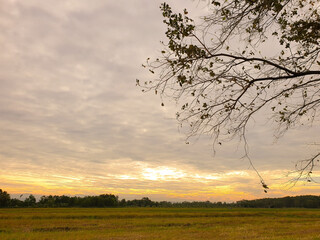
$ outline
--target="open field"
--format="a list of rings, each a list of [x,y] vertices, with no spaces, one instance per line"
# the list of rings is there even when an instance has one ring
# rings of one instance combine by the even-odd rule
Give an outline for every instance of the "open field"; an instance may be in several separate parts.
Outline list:
[[[200,208],[196,209],[182,208],[104,208],[100,209],[94,208],[25,208],[21,209],[0,209],[0,240],[11,239],[111,239],[115,240],[142,239],[217,239],[221,240],[228,239],[285,239],[289,240],[298,239],[307,239],[320,240],[320,209],[315,210],[305,209],[211,209]]]

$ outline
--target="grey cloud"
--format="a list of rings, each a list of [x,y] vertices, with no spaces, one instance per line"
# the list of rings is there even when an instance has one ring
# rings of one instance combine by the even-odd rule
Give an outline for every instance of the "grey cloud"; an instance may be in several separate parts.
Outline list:
[[[161,1],[50,1],[22,1],[2,2],[0,25],[3,30],[0,34],[2,45],[0,80],[0,160],[6,168],[12,171],[19,171],[23,168],[35,174],[40,170],[50,176],[60,173],[80,175],[90,178],[107,175],[109,171],[115,171],[111,164],[118,163],[119,174],[126,174],[137,169],[132,165],[126,167],[127,161],[148,163],[152,166],[190,166],[204,173],[222,173],[231,170],[247,170],[250,166],[247,160],[240,160],[244,150],[236,142],[227,143],[217,149],[217,153],[214,157],[210,138],[204,136],[198,140],[192,139],[189,145],[184,144],[185,135],[179,131],[175,118],[175,102],[168,102],[165,108],[161,108],[160,99],[152,94],[142,94],[140,89],[135,86],[135,78],[148,80],[153,77],[140,67],[146,58],[156,55],[161,47],[159,40],[164,38],[165,28],[162,23],[162,17],[158,7]],[[272,144],[272,138],[268,138],[269,143],[265,143],[266,127],[249,135],[254,163],[263,169],[273,169],[284,168],[291,157],[301,152],[303,148],[293,137],[304,133],[298,132],[292,135],[276,150]],[[130,181],[122,182],[109,180],[100,182],[96,179],[96,186],[108,186],[116,188],[127,187],[134,185],[139,188],[155,187],[157,183],[150,181]],[[175,182],[162,182],[158,187],[179,190],[186,189]],[[196,5],[192,2],[169,1],[177,10]],[[197,184],[187,183],[189,190],[196,190]],[[236,182],[249,181],[245,178],[237,178]],[[285,155],[280,151],[284,149],[291,154]],[[215,185],[227,184],[216,181]]]

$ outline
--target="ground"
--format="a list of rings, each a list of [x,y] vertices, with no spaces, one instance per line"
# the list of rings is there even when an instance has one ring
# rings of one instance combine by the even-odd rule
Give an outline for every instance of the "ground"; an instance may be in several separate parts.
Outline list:
[[[21,209],[0,209],[0,240],[13,239],[22,240],[37,239],[106,239],[118,240],[151,239],[155,240],[168,239],[190,240],[199,239],[254,239],[283,240],[305,239],[320,240],[320,209],[243,209],[181,208],[25,208]]]

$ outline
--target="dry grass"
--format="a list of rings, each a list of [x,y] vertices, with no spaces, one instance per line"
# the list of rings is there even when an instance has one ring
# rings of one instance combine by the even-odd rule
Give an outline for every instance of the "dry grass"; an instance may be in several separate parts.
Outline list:
[[[116,208],[112,209],[82,208],[60,208],[54,209],[0,209],[0,239],[27,239],[108,239],[118,240],[151,239],[217,239],[221,240],[228,239],[251,239],[290,240],[297,239],[320,240],[320,210],[292,209],[191,209],[185,208],[177,209],[171,208],[167,209],[161,208]]]

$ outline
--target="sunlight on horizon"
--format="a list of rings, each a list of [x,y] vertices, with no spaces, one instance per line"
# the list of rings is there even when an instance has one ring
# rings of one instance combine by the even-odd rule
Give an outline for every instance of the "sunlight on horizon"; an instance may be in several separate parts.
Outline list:
[[[41,176],[31,176],[23,173],[17,174],[12,173],[10,176],[2,176],[0,180],[2,183],[2,188],[11,194],[21,194],[23,193],[43,195],[97,195],[107,193],[114,194],[126,198],[148,197],[155,200],[164,199],[184,200],[213,201],[235,201],[243,199],[249,199],[269,197],[282,195],[285,196],[284,192],[285,186],[281,183],[271,183],[269,194],[263,194],[255,172],[253,171],[234,171],[212,174],[191,169],[189,171],[167,166],[150,167],[145,167],[145,164],[141,164],[140,168],[133,174],[112,174],[98,177],[74,175],[61,175]],[[307,187],[302,183],[298,182],[294,189],[287,189],[287,195],[292,194],[296,195],[303,194],[307,190],[317,189],[316,185]],[[269,178],[278,178],[280,173],[272,175],[267,171],[260,174],[269,174]],[[243,178],[242,183],[239,181],[239,177]],[[246,187],[248,183],[252,183],[250,187]]]

